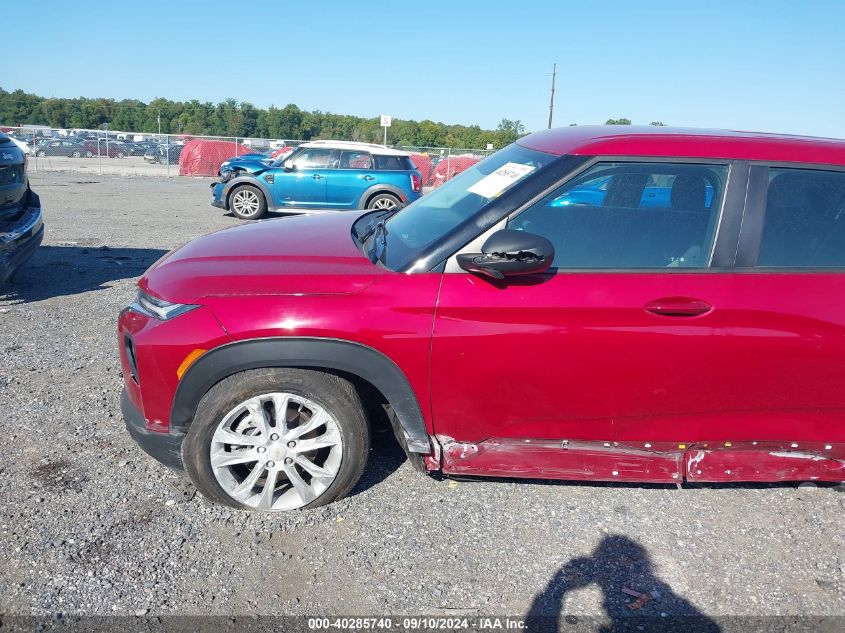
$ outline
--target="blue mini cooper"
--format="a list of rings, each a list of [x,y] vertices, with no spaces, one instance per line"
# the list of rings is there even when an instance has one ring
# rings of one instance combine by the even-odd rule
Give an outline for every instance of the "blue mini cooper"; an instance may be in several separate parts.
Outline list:
[[[336,141],[315,141],[300,145],[293,153],[272,162],[252,161],[247,165],[242,161],[232,161],[221,166],[220,179],[212,185],[214,206],[230,211],[239,218],[252,220],[260,218],[268,211],[323,209],[376,209],[389,210],[400,208],[422,196],[422,177],[407,153],[379,145]]]

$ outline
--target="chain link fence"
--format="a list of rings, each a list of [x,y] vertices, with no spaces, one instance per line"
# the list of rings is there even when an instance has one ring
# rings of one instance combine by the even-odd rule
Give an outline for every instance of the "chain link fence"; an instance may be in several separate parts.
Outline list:
[[[414,163],[422,174],[423,183],[425,187],[436,188],[471,166],[490,155],[494,150],[480,150],[437,147],[401,146],[397,148],[409,152]]]
[[[20,127],[0,126],[0,130],[14,139],[29,156],[29,169],[36,171],[65,171],[104,174],[169,177],[182,176],[217,176],[221,163],[232,158],[253,154],[275,158],[292,151],[305,141],[298,139],[277,139],[164,134],[80,129],[59,130],[44,126],[30,126]],[[491,154],[494,150],[465,149],[442,147],[396,146],[399,150],[407,151],[422,174],[424,188],[436,188],[456,175]]]

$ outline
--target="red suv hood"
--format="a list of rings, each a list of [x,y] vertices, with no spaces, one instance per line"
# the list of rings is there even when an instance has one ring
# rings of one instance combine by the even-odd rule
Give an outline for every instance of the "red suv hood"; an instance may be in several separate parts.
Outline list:
[[[269,220],[226,229],[194,240],[167,255],[149,269],[139,283],[141,288],[168,301],[189,302],[202,297],[213,296],[287,294],[338,294],[358,292],[370,285],[375,277],[386,272],[370,262],[357,247],[351,235],[351,225],[362,214],[343,212]]]

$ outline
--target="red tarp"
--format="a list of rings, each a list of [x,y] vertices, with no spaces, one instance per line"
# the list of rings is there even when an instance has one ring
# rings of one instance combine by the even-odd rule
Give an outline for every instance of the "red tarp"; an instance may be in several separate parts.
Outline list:
[[[458,174],[479,162],[481,158],[470,156],[453,156],[442,158],[435,168],[434,172],[432,185],[436,188],[443,184]]]
[[[428,186],[431,184],[431,180],[433,176],[433,166],[431,157],[428,154],[412,153],[411,158],[415,166],[421,173],[423,186]]]
[[[237,156],[255,153],[252,148],[232,142],[222,141],[193,139],[185,143],[179,158],[179,176],[217,176],[222,162]]]

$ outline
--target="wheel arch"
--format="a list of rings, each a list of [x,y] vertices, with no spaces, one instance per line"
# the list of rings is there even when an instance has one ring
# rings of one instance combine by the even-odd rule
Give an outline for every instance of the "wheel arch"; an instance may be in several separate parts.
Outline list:
[[[402,205],[407,204],[408,200],[408,196],[398,187],[388,184],[378,184],[370,187],[364,191],[359,199],[358,207],[363,209],[374,196],[381,194],[390,194],[398,198]]]
[[[225,209],[230,211],[230,198],[234,191],[241,186],[246,185],[252,185],[259,189],[264,196],[266,205],[268,210],[273,207],[273,200],[268,187],[260,179],[247,176],[241,176],[229,181],[223,191],[223,198],[225,201]]]
[[[430,453],[431,445],[420,405],[410,384],[402,371],[391,359],[371,347],[346,340],[302,337],[274,337],[228,343],[203,354],[185,373],[176,390],[171,411],[171,429],[185,432],[192,421],[200,400],[209,389],[222,380],[241,371],[271,367],[301,368],[327,371],[371,387],[382,395],[394,413],[400,442],[408,453]]]

